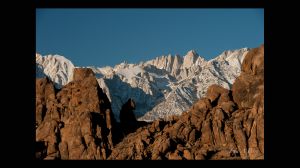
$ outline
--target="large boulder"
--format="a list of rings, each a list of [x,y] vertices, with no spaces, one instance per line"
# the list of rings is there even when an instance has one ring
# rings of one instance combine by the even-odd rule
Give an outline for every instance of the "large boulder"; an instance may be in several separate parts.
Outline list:
[[[254,103],[263,96],[264,84],[264,45],[263,45],[258,48],[253,49],[249,51],[247,55],[246,55],[242,64],[242,72],[240,76],[236,79],[232,87],[232,91],[233,99],[237,104],[240,108],[249,108],[253,107]]]
[[[230,100],[230,94],[231,94],[229,90],[226,89],[221,86],[214,84],[210,86],[209,86],[207,91],[206,96],[210,101],[213,105],[217,104],[221,102],[225,102]]]

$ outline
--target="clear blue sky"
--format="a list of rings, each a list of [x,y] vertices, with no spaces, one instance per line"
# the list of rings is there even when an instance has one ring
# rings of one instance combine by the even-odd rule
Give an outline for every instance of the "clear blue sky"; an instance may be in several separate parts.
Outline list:
[[[183,56],[190,50],[194,49],[201,56],[208,60],[218,55],[225,50],[232,49],[237,49],[245,47],[257,47],[264,42],[264,9],[170,9],[126,9],[36,9],[36,51],[42,55],[55,54],[62,55],[69,59],[77,66],[112,66],[125,60],[129,63],[138,63],[143,60],[149,60],[161,55],[176,54]]]

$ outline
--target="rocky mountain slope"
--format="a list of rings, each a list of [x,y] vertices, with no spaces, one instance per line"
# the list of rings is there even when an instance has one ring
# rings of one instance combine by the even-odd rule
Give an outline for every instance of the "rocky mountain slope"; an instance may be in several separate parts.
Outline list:
[[[217,85],[211,85],[208,89],[206,97],[200,99],[187,111],[180,116],[174,116],[167,121],[157,120],[151,124],[140,128],[135,132],[130,134],[114,147],[111,154],[107,159],[148,159],[157,160],[164,159],[184,160],[223,159],[264,159],[264,47],[263,45],[258,48],[252,49],[246,56],[242,65],[242,74],[235,80],[231,91]]]
[[[135,114],[140,121],[152,121],[159,118],[166,119],[172,115],[179,115],[186,110],[197,100],[205,95],[208,87],[213,84],[217,84],[229,89],[235,79],[240,73],[241,63],[249,50],[247,47],[239,50],[226,51],[214,59],[207,61],[201,57],[194,51],[190,51],[183,57],[178,55],[172,56],[171,55],[158,57],[152,60],[135,64],[122,63],[112,67],[90,67],[94,72],[100,86],[106,94],[111,102],[112,110],[117,120],[119,119],[119,113],[124,103],[130,98],[134,100],[136,104],[135,110]],[[56,55],[53,56],[49,55],[44,57],[36,53],[37,77],[48,76],[54,83],[57,88],[60,88],[72,80],[74,65],[64,57]]]

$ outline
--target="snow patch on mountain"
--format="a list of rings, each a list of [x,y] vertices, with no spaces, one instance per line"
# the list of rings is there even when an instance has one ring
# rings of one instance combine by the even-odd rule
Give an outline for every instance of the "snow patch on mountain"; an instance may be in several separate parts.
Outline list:
[[[36,53],[36,77],[44,77],[46,76],[55,83],[55,87],[60,88],[64,85],[65,85],[69,82],[72,81],[73,75],[74,66],[71,61],[62,56],[58,55],[53,55],[41,56],[40,54]]]

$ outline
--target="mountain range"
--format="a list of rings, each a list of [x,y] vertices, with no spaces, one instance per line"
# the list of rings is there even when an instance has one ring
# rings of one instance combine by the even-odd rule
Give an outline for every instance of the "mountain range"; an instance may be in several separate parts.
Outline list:
[[[242,60],[240,74],[230,86],[231,90],[216,84],[209,86],[205,95],[197,100],[185,111],[179,115],[175,114],[149,121],[138,121],[134,113],[138,104],[131,97],[122,105],[119,113],[120,121],[116,121],[115,114],[112,110],[113,97],[114,93],[110,92],[110,98],[107,94],[111,86],[117,88],[113,82],[118,78],[120,87],[127,84],[128,90],[132,85],[122,80],[129,80],[119,75],[121,71],[125,75],[132,75],[131,81],[136,78],[137,74],[129,74],[128,69],[124,68],[125,63],[121,66],[113,68],[112,78],[107,78],[101,73],[94,73],[100,69],[74,67],[70,81],[58,79],[69,76],[68,62],[65,58],[60,56],[50,57],[55,68],[48,67],[47,72],[57,72],[56,79],[52,79],[44,73],[42,64],[37,66],[37,71],[42,78],[36,78],[35,107],[35,158],[43,160],[163,160],[259,160],[264,159],[264,44],[259,47],[249,50]],[[173,75],[168,76],[172,82],[189,78],[177,79],[181,74],[174,71]],[[134,66],[135,70],[146,65],[142,63]],[[121,95],[129,94],[124,90],[116,90]],[[105,94],[100,84],[108,86]],[[53,81],[67,82],[63,85]],[[133,88],[132,94],[135,91],[142,92]],[[222,63],[227,64],[224,60],[229,58],[225,57]],[[189,66],[193,66],[194,62],[190,62]],[[103,79],[103,83],[99,83],[99,79]],[[106,79],[112,79],[110,84]],[[39,56],[39,60],[44,59]],[[149,66],[153,68],[154,64]]]
[[[129,99],[135,100],[135,108],[134,113],[138,120],[143,121],[152,121],[158,119],[162,119],[166,120],[171,116],[176,115],[180,115],[187,110],[199,99],[205,95],[209,86],[216,84],[221,86],[227,89],[231,89],[233,82],[239,75],[241,71],[241,65],[245,56],[250,49],[248,48],[225,51],[213,59],[207,60],[200,56],[193,50],[189,51],[185,56],[175,55],[160,56],[153,59],[136,64],[132,64],[125,62],[118,64],[113,67],[108,66],[104,67],[88,66],[95,74],[98,84],[101,87],[111,103],[111,108],[116,120],[119,121],[119,117],[122,106]],[[57,55],[50,55],[42,56],[36,52],[36,78],[48,77],[54,84],[58,90],[73,80],[73,70],[81,67],[76,67],[72,62],[63,56]]]

